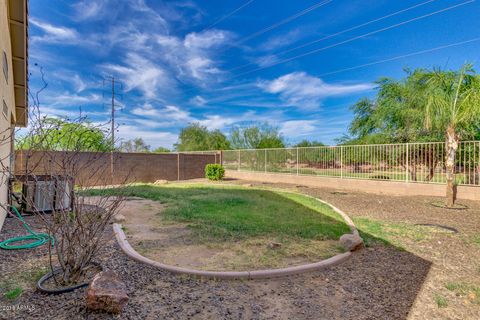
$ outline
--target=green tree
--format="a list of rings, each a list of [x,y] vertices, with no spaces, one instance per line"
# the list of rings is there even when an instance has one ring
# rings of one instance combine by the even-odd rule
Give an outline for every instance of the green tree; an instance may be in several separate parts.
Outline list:
[[[320,146],[324,146],[326,145],[321,142],[313,140],[312,141],[305,139],[299,142],[292,146],[295,147],[313,147]]]
[[[192,123],[186,127],[181,130],[179,135],[178,142],[174,146],[177,151],[192,151],[215,150],[224,150],[230,148],[230,144],[225,135],[218,130],[209,131],[206,126],[203,126],[198,123]]]
[[[404,142],[433,141],[446,140],[447,199],[445,204],[452,207],[454,200],[455,160],[459,139],[469,139],[478,137],[480,130],[480,79],[471,65],[467,64],[460,71],[446,71],[438,69],[417,69],[413,71],[406,70],[406,77],[400,80],[384,78],[377,81],[378,91],[374,100],[362,99],[353,106],[354,118],[349,127],[349,136],[338,139],[341,144],[393,143]],[[409,157],[430,167],[432,178],[437,161],[430,160],[438,154],[427,154],[423,151],[412,148],[409,152]],[[411,169],[412,179],[415,180],[415,161]]]
[[[130,153],[137,152],[150,152],[150,146],[146,144],[144,140],[141,138],[134,138],[134,139],[121,142],[119,147],[118,150],[122,152],[132,152]]]
[[[285,144],[283,136],[279,132],[278,128],[271,126],[267,123],[257,124],[244,128],[240,128],[238,127],[232,130],[230,139],[231,145],[234,149],[252,149],[275,148],[284,148]]]
[[[112,150],[111,143],[103,130],[88,122],[83,121],[75,122],[69,122],[64,120],[53,118],[43,118],[36,126],[35,134],[17,137],[15,145],[17,149],[47,150],[58,151],[89,151],[104,152]]]
[[[480,121],[480,76],[476,74],[471,64],[467,64],[459,71],[443,71],[438,69],[426,73],[423,79],[426,85],[426,89],[424,93],[425,98],[424,113],[425,114],[424,121],[425,128],[442,131],[445,133],[446,153],[445,163],[446,167],[447,190],[446,191],[446,206],[453,207],[454,201],[455,160],[460,137],[471,134],[472,128],[477,135]]]
[[[209,132],[208,141],[208,145],[210,150],[226,150],[230,149],[230,143],[227,138],[220,130],[217,129]]]
[[[152,150],[153,153],[167,153],[171,152],[170,149],[160,146],[161,147],[158,147]]]
[[[428,71],[423,69],[418,69],[413,72],[407,69],[405,78],[400,80],[396,80],[388,78],[383,78],[377,81],[377,88],[378,92],[375,100],[367,99],[361,99],[351,108],[354,114],[354,118],[351,123],[349,128],[349,132],[352,138],[346,140],[347,144],[398,143],[420,141],[437,141],[442,139],[443,133],[427,128],[423,125],[426,85],[424,78]]]

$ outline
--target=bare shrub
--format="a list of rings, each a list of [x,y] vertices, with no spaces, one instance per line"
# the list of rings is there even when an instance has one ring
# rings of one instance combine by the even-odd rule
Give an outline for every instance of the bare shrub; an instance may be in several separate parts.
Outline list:
[[[124,200],[122,195],[98,197],[89,197],[85,196],[89,189],[112,183],[113,179],[113,155],[104,145],[100,147],[88,139],[92,133],[102,133],[107,142],[110,136],[108,123],[96,125],[88,123],[80,111],[78,118],[61,121],[52,121],[41,114],[39,95],[47,86],[44,80],[44,86],[34,95],[30,95],[29,120],[28,127],[21,137],[18,147],[22,149],[18,158],[14,180],[18,183],[29,185],[28,189],[34,193],[23,193],[21,199],[22,206],[40,218],[46,231],[53,240],[49,248],[50,266],[55,275],[56,285],[68,285],[82,282],[105,241],[104,232],[112,216],[116,214]],[[124,176],[125,181],[114,180],[123,185],[129,176]],[[9,168],[4,168],[3,172],[8,172]],[[111,144],[109,150],[114,150]],[[66,121],[69,125],[65,126]]]

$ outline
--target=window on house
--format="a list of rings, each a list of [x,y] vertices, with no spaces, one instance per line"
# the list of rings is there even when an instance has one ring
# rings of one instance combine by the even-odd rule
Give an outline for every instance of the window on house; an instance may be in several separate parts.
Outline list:
[[[4,99],[3,102],[3,114],[8,121],[8,107]]]
[[[7,55],[5,51],[3,51],[3,62],[2,64],[4,76],[7,83],[8,83],[8,60]]]

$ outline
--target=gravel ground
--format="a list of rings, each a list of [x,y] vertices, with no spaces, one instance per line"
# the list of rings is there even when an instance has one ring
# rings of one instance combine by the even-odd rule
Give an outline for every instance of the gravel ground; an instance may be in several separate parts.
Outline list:
[[[466,202],[473,210],[441,212],[427,204],[429,199],[420,197],[400,198],[361,194],[333,195],[329,189],[298,188],[305,192],[327,200],[353,216],[367,216],[390,221],[425,222],[440,222],[458,228],[461,232],[452,244],[423,243],[418,247],[412,247],[407,243],[407,250],[381,246],[370,247],[355,253],[352,258],[343,264],[320,271],[287,278],[249,281],[221,281],[205,280],[173,275],[130,260],[122,253],[113,239],[110,228],[106,233],[108,241],[100,257],[105,267],[117,272],[128,288],[130,300],[121,316],[91,313],[85,310],[85,290],[81,289],[74,292],[60,295],[44,295],[32,289],[26,290],[16,301],[8,301],[1,295],[0,300],[0,319],[243,319],[476,319],[480,319],[479,306],[462,304],[463,297],[447,296],[450,305],[446,308],[438,308],[431,295],[443,287],[442,295],[450,293],[444,287],[445,275],[455,279],[479,281],[480,269],[476,260],[470,257],[476,247],[467,246],[461,239],[478,231],[480,219],[480,204],[473,202]],[[46,260],[45,247],[27,251],[0,251],[0,270],[4,279]],[[14,220],[8,219],[0,236],[1,240],[24,232]],[[13,306],[30,307],[30,310],[6,311]],[[38,230],[38,224],[32,216],[26,220]],[[282,185],[275,185],[279,187],[293,187]]]

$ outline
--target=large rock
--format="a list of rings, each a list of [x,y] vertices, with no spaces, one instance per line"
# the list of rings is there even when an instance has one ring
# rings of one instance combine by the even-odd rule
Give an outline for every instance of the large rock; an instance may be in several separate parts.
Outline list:
[[[87,293],[87,308],[91,310],[108,312],[117,314],[121,312],[128,300],[127,290],[125,285],[113,271],[104,271],[95,275],[88,288]]]
[[[361,237],[357,235],[353,234],[345,234],[340,237],[340,242],[347,251],[354,251],[360,249],[363,245],[363,241]]]

